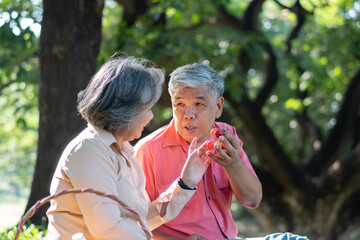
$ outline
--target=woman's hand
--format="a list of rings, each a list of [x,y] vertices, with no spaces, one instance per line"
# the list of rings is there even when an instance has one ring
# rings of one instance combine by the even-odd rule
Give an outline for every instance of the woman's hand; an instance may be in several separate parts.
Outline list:
[[[206,151],[207,147],[206,146],[207,142],[203,143],[197,150],[196,148],[197,140],[196,136],[192,141],[189,148],[188,153],[188,157],[186,162],[182,170],[181,174],[181,178],[184,183],[189,187],[193,189],[196,185],[201,179],[205,171],[212,161],[208,156],[207,158]]]

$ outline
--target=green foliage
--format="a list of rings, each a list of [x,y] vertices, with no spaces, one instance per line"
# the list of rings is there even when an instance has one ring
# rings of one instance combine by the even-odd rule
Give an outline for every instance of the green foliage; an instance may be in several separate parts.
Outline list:
[[[38,28],[40,27],[41,15],[41,11],[40,6],[36,4],[36,1],[25,0],[17,1],[0,1],[0,8],[0,107],[1,111],[0,120],[0,178],[7,180],[0,183],[0,195],[1,201],[7,201],[19,198],[27,197],[33,172],[33,167],[36,156],[36,149],[38,118],[37,99],[38,65],[37,50],[38,52]]]
[[[20,240],[40,240],[45,239],[46,231],[46,226],[44,225],[35,226],[34,224],[28,223],[23,226],[19,239]],[[16,236],[17,226],[13,226],[15,227],[8,229],[5,231],[0,233],[0,239],[5,240],[14,240],[15,236]]]
[[[107,0],[103,14],[102,43],[99,58],[99,65],[118,50],[135,56],[148,58],[160,65],[169,73],[177,67],[188,63],[199,62],[209,64],[224,75],[226,88],[232,98],[240,102],[245,93],[254,99],[266,78],[266,61],[268,56],[261,44],[262,40],[269,41],[277,58],[276,63],[280,80],[262,110],[267,122],[288,154],[297,160],[297,146],[302,137],[296,114],[302,114],[305,110],[325,137],[334,125],[334,118],[341,105],[349,81],[359,67],[358,60],[360,53],[360,2],[343,0],[321,1],[300,0],[301,4],[309,13],[303,27],[296,39],[291,42],[292,46],[290,54],[285,53],[284,49],[286,41],[297,21],[296,15],[288,10],[281,7],[274,1],[265,1],[262,11],[258,20],[258,31],[254,34],[242,31],[221,19],[213,2],[205,0],[193,1],[161,0],[152,0],[152,6],[146,14],[139,17],[134,26],[128,27],[122,22],[123,8],[113,0]],[[38,66],[37,54],[38,48],[38,36],[34,28],[41,22],[41,7],[38,1],[22,0],[2,0],[0,4],[0,86],[10,85],[0,91],[0,178],[8,181],[0,183],[0,199],[9,199],[4,194],[22,197],[27,194],[35,158],[38,120],[37,98]],[[227,11],[238,18],[242,18],[251,0],[221,0]],[[167,121],[171,116],[169,105],[164,104],[155,109],[155,122]],[[239,52],[246,52],[252,62],[250,68],[244,72],[238,61]],[[241,121],[236,115],[232,119],[237,127],[241,127]],[[290,1],[278,1],[289,7],[293,6],[296,0]],[[224,104],[228,111],[234,113],[229,104]],[[166,24],[160,21],[164,13]],[[307,144],[307,152],[313,146]],[[255,153],[251,158],[255,160]]]
[[[301,137],[301,130],[294,115],[306,111],[325,137],[334,124],[333,118],[339,109],[348,83],[358,66],[360,30],[359,13],[359,1],[347,1],[343,0],[331,1],[326,4],[321,1],[301,1],[302,6],[310,13],[296,39],[292,41],[291,55],[284,52],[286,41],[297,21],[296,15],[272,1],[265,1],[258,23],[260,31],[255,34],[240,31],[236,28],[222,21],[217,12],[216,7],[211,1],[158,1],[145,15],[140,16],[135,26],[126,30],[127,34],[117,35],[118,39],[114,39],[114,29],[121,27],[121,18],[113,18],[121,12],[121,6],[110,7],[106,10],[104,32],[109,33],[112,29],[112,35],[104,35],[105,44],[103,48],[111,54],[112,50],[105,46],[116,46],[115,41],[121,40],[124,44],[121,50],[135,56],[150,58],[163,67],[168,74],[177,67],[192,62],[200,62],[207,63],[225,75],[226,89],[234,99],[240,101],[245,91],[252,99],[256,96],[266,77],[266,60],[268,56],[261,44],[262,40],[269,41],[276,56],[280,80],[263,109],[264,116],[287,153],[295,158],[297,144],[288,144],[298,142]],[[224,0],[222,1],[228,12],[241,19],[250,1]],[[252,64],[248,72],[243,72],[236,58],[241,51],[247,52]],[[156,24],[162,13],[166,15],[166,24]],[[290,8],[297,1],[280,1]],[[307,94],[303,99],[298,96],[303,93]],[[238,127],[242,124],[234,122]],[[308,150],[313,146],[307,145]],[[157,117],[164,116],[158,113]]]

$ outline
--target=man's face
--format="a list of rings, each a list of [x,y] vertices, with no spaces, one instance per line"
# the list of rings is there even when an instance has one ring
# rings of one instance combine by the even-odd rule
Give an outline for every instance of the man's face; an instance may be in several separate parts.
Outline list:
[[[177,132],[189,143],[191,142],[194,137],[198,137],[198,146],[199,146],[208,139],[211,128],[216,118],[221,116],[224,99],[221,97],[214,99],[209,90],[208,86],[202,86],[204,87],[194,88],[187,87],[173,94],[172,101],[173,115]]]

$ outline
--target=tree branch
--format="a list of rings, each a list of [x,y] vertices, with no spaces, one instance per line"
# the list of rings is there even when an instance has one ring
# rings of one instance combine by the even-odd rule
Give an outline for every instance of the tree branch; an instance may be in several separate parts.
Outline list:
[[[303,188],[304,184],[300,175],[292,164],[288,156],[284,153],[283,149],[279,144],[261,114],[261,112],[250,100],[247,96],[243,96],[241,103],[238,102],[232,98],[228,92],[225,92],[224,95],[227,100],[241,118],[243,121],[247,129],[251,134],[259,147],[259,153],[268,164],[274,177],[280,186],[281,185],[286,190],[291,192],[295,195],[297,195],[297,190]]]
[[[139,16],[141,16],[147,12],[150,7],[149,1],[145,0],[134,0],[136,1],[130,0],[116,0],[119,4],[123,6],[123,12],[124,10],[123,16],[123,20],[127,25],[127,27],[133,26],[136,20]]]
[[[243,26],[243,30],[248,31],[255,31],[258,20],[259,13],[261,12],[263,3],[266,1],[264,0],[252,0],[248,6],[245,12],[245,14],[243,20],[244,25]]]
[[[293,40],[296,39],[301,29],[305,22],[307,14],[309,14],[309,12],[304,9],[301,5],[299,0],[298,0],[291,9],[291,10],[297,17],[297,23],[296,25],[291,32],[286,41],[286,45],[285,52],[288,53],[291,51],[292,43]]]
[[[278,0],[274,0],[274,2],[280,6],[281,8],[291,10],[291,8],[284,5],[280,2]]]
[[[360,102],[360,70],[354,75],[354,76],[349,85],[341,108],[337,115],[336,120],[336,124],[323,144],[320,150],[312,159],[306,167],[308,169],[307,173],[311,175],[316,175],[320,174],[323,170],[328,168],[340,155],[348,145],[349,141],[353,138],[354,134],[354,129],[358,128],[359,122],[355,121],[358,119]]]
[[[276,64],[277,63],[277,59],[273,51],[271,46],[268,41],[263,41],[262,44],[264,48],[268,55],[268,57],[266,61],[266,78],[264,83],[259,92],[255,101],[255,104],[258,109],[261,109],[266,102],[275,86],[278,81],[278,72]]]
[[[298,35],[301,30],[301,29],[305,22],[307,14],[311,14],[307,10],[303,8],[299,0],[297,0],[293,6],[292,7],[288,7],[279,2],[280,1],[275,0],[275,1],[281,8],[286,9],[287,9],[295,14],[297,18],[297,22],[295,27],[292,30],[287,39],[285,43],[285,51],[286,53],[290,53],[292,45],[292,41],[297,38]]]
[[[216,8],[222,20],[232,26],[239,30],[241,30],[243,26],[243,22],[242,19],[240,19],[231,14],[227,11],[225,6],[219,1],[215,0],[212,0],[212,1]]]
[[[301,127],[307,134],[310,138],[311,142],[312,140],[314,150],[319,150],[321,142],[322,142],[322,136],[320,131],[318,127],[316,127],[306,114],[305,112],[302,114],[296,114],[296,118],[298,121]],[[319,145],[316,144],[319,143]]]
[[[126,42],[122,39],[125,37],[130,37],[131,34],[128,33],[127,29],[131,28],[135,23],[138,17],[144,15],[150,8],[151,7],[147,0],[134,0],[136,1],[128,0],[115,0],[119,4],[123,6],[123,14],[122,21],[119,22],[119,27],[118,32],[116,37],[117,41],[117,48],[118,50],[122,49],[125,43]],[[125,22],[125,26],[121,23]]]
[[[229,13],[223,5],[218,1],[212,0],[215,4],[221,17],[228,23],[237,29],[241,31],[249,31],[256,32],[256,27],[258,16],[262,8],[264,0],[254,0],[250,3],[245,12],[243,20],[237,18]],[[258,94],[255,104],[258,109],[262,108],[276,84],[278,79],[278,73],[276,65],[276,57],[273,51],[271,45],[266,41],[261,42],[268,55],[267,64],[267,76],[263,85]],[[246,51],[242,49],[240,51],[238,59],[242,67],[245,73],[249,68],[251,64],[251,60],[248,55]]]
[[[294,222],[292,217],[289,213],[294,209],[290,207],[284,196],[286,193],[283,188],[279,183],[274,181],[274,176],[272,172],[267,170],[263,168],[257,168],[254,165],[254,170],[255,170],[262,184],[263,194],[263,198],[261,203],[258,208],[251,210],[252,214],[254,214],[261,224],[267,231],[271,232],[275,232],[279,231],[278,224],[276,224],[280,222],[284,223],[284,231],[288,231],[289,229],[293,229]],[[271,215],[271,218],[267,217]]]
[[[307,113],[307,108],[308,107],[304,106],[304,110],[300,113],[296,113],[295,115],[298,122],[302,130],[302,144],[299,144],[299,151],[301,148],[301,153],[300,151],[298,155],[300,161],[301,159],[303,163],[310,161],[311,157],[304,159],[304,142],[308,139],[311,141],[312,145],[312,152],[307,155],[311,156],[315,154],[315,152],[319,151],[323,141],[321,132],[320,130],[309,117]],[[308,94],[307,90],[303,91],[302,92],[298,86],[297,97],[303,101],[307,96],[308,98]],[[301,68],[297,67],[300,73],[300,76],[304,72]]]
[[[360,143],[360,124],[355,124],[355,128],[353,142],[353,148],[356,144]],[[356,118],[357,118],[356,121],[358,123],[360,123],[360,110],[359,112]]]
[[[0,95],[2,91],[9,86],[14,83],[18,81],[14,80],[10,80],[12,81],[9,81],[1,85],[0,86]]]
[[[353,193],[360,188],[360,174],[358,174],[360,169],[360,143],[358,143],[346,157],[342,161],[336,162],[332,165],[329,169],[319,180],[317,185],[319,190],[322,190],[321,195],[337,194],[341,194],[345,200]]]
[[[325,224],[328,228],[332,228],[335,224],[341,211],[346,203],[350,196],[358,190],[360,186],[360,174],[358,174],[360,167],[360,144],[358,144],[347,156],[344,160],[334,163],[327,173],[321,178],[320,182],[317,186],[316,194],[318,199],[321,201],[327,201],[328,208],[332,210],[327,214],[327,217]],[[325,235],[325,239],[329,239],[329,235]]]

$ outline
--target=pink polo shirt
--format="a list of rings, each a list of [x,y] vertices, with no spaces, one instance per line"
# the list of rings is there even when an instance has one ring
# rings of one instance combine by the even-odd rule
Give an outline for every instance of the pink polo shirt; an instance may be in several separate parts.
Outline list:
[[[211,239],[220,239],[236,237],[238,230],[233,220],[230,210],[232,199],[232,192],[228,178],[223,167],[215,162],[213,162],[206,171],[201,181],[198,183],[196,192],[176,218],[169,222],[157,228],[157,230],[181,238],[197,233]],[[138,159],[142,165],[146,178],[146,190],[151,200],[155,199],[165,190],[169,187],[176,178],[180,176],[182,168],[187,158],[187,154],[189,145],[176,131],[174,121],[171,121],[169,125],[163,127],[144,138],[139,141],[134,148]],[[213,127],[222,128],[227,128],[230,133],[235,135],[241,145],[244,143],[237,137],[235,128],[225,123],[215,122]],[[239,155],[249,170],[256,176],[247,156],[243,149],[242,149]],[[210,135],[209,140],[214,139]]]

